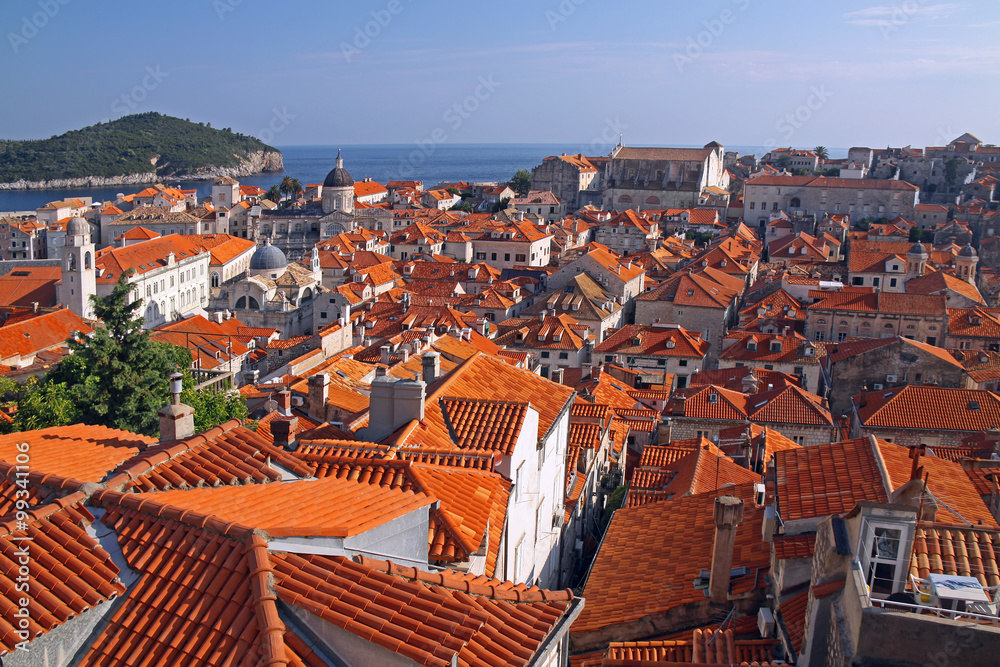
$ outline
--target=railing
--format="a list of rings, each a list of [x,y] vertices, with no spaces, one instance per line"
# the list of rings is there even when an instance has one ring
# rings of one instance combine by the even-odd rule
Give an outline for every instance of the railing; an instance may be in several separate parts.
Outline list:
[[[992,615],[985,615],[967,611],[950,610],[928,604],[911,603],[871,597],[869,586],[862,575],[857,577],[855,581],[859,584],[857,590],[861,603],[862,609],[867,606],[879,608],[888,611],[899,611],[950,619],[978,625],[989,625],[995,627],[1000,627],[1000,617]],[[863,572],[860,561],[856,559],[852,563],[854,573],[859,576]]]

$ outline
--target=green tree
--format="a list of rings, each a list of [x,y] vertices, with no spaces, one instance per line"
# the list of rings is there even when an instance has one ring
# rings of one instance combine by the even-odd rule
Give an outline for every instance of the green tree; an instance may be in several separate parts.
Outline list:
[[[292,181],[293,179],[289,176],[285,176],[279,186],[279,190],[282,195],[287,196],[292,193]]]
[[[825,160],[829,158],[829,153],[827,147],[823,146],[824,145],[820,145],[815,147],[814,151],[821,160]]]
[[[45,383],[64,384],[77,401],[80,421],[152,435],[158,431],[157,411],[166,404],[169,394],[169,373],[190,368],[191,356],[187,349],[152,340],[142,327],[143,319],[136,314],[142,301],[131,301],[131,285],[124,274],[111,293],[105,298],[92,297],[95,316],[103,322],[89,339],[68,342],[72,354],[46,376]]]
[[[947,162],[945,168],[945,173],[946,181],[950,187],[954,187],[956,183],[958,175],[958,170],[962,160],[958,158],[954,158]]]
[[[263,197],[264,198],[276,203],[280,202],[282,195],[279,185],[272,185],[267,192]]]
[[[511,198],[504,198],[494,204],[491,212],[496,213],[507,208]]]
[[[518,194],[518,196],[523,197],[529,194],[531,182],[531,174],[525,168],[517,171],[507,185]]]
[[[300,182],[296,177],[291,180],[290,186],[292,197],[293,199],[297,199],[300,194],[305,192]]]
[[[247,420],[248,415],[247,407],[238,391],[216,392],[205,390],[196,391],[192,388],[187,388],[182,392],[181,402],[195,409],[194,418],[196,432],[202,432],[233,419]]]

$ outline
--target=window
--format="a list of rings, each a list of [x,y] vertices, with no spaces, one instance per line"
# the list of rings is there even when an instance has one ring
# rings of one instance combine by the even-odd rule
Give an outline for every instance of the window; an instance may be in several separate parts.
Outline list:
[[[895,278],[891,278],[889,283],[890,287],[897,287],[897,279]]]
[[[542,351],[541,354],[541,358],[545,358],[546,359],[550,357],[550,352],[548,351]]]
[[[755,210],[756,206],[756,202],[750,202],[750,210]]]
[[[688,360],[686,359],[682,359],[678,361],[679,368],[680,367],[687,367],[688,365]]]
[[[864,559],[863,570],[873,597],[887,597],[895,591],[902,578],[896,576],[904,564],[900,561],[906,557],[902,547],[903,535],[902,529],[881,525],[869,525],[869,542],[862,553]]]
[[[477,252],[476,255],[476,259],[479,260],[485,260],[486,258],[486,253],[484,252]]]
[[[525,262],[526,260],[526,255],[524,254],[516,254],[515,257],[515,261],[518,262]]]
[[[610,363],[614,361],[614,356],[612,355],[605,355],[605,362]]]
[[[524,467],[524,461],[518,467],[516,471],[515,482],[515,494],[516,502],[519,502],[525,496],[525,492],[522,487],[525,480]]]
[[[568,355],[569,356],[567,352],[560,352],[559,355],[559,359],[568,359]]]
[[[872,282],[872,286],[874,287],[878,287],[880,283],[880,278],[878,277],[873,277]]]
[[[497,259],[497,253],[493,252],[495,253],[491,253],[491,260],[494,261]]]
[[[507,262],[511,261],[510,260],[510,253],[505,253],[504,257],[504,261]]]
[[[864,282],[864,278],[861,276],[856,276],[852,278],[852,285],[857,286],[863,286]]]

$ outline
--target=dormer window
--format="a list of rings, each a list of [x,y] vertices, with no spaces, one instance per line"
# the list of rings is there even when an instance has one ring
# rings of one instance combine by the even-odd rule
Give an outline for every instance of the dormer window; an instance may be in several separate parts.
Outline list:
[[[747,350],[751,352],[756,352],[757,350],[757,343],[755,340],[751,340],[747,342]]]
[[[713,392],[708,395],[708,402],[712,404],[717,404],[718,402],[718,394]]]
[[[770,347],[771,352],[782,352],[783,343],[780,341],[772,341]]]

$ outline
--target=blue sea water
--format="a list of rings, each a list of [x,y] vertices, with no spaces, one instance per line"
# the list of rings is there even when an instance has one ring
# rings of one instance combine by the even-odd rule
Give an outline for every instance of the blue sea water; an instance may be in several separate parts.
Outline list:
[[[292,146],[278,147],[282,152],[285,171],[281,173],[260,174],[239,179],[241,183],[267,188],[280,182],[285,175],[296,178],[303,184],[322,183],[326,175],[333,167],[338,148],[342,150],[345,167],[356,181],[367,178],[384,183],[389,180],[421,180],[427,188],[443,181],[468,181],[473,182],[506,181],[519,169],[531,169],[548,156],[579,153],[590,154],[590,148],[584,144],[429,144],[425,145],[405,144],[322,146]],[[118,193],[136,192],[146,186],[115,186],[117,187],[15,191],[0,191],[0,212],[17,211],[31,211],[51,201],[75,197],[92,196],[95,202],[113,200]],[[211,180],[180,183],[184,189],[198,188],[199,197],[210,195]],[[763,155],[767,149],[754,146],[727,146],[725,150],[735,150],[743,154]],[[846,149],[830,149],[831,157],[846,157]]]

